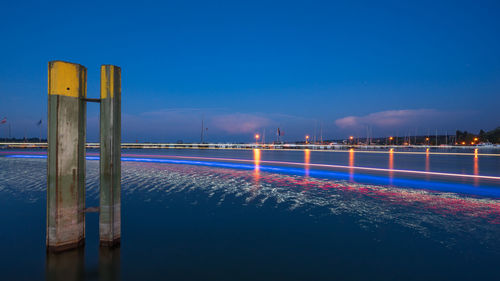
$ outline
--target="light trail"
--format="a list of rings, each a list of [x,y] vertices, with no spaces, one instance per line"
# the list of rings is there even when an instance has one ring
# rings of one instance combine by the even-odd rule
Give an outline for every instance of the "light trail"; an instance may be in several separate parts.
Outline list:
[[[468,174],[449,173],[425,171],[411,170],[391,169],[381,168],[367,167],[351,166],[328,164],[318,164],[311,163],[306,164],[311,167],[334,168],[362,170],[368,171],[389,172],[404,173],[424,175],[445,176],[450,177],[454,177],[473,178],[495,180],[500,180],[499,176],[472,175]],[[125,156],[152,157],[168,158],[191,159],[207,160],[216,161],[223,161],[242,162],[253,163],[255,160],[232,158],[204,157],[184,156],[175,156],[157,155],[123,154]],[[295,162],[278,161],[266,160],[260,160],[260,163],[275,164],[298,166],[306,166],[305,163]]]
[[[485,196],[499,198],[500,196],[500,190],[496,185],[492,186],[474,186],[464,183],[432,181],[419,179],[391,178],[385,176],[364,174],[355,174],[352,176],[346,172],[338,172],[330,170],[309,170],[309,175],[316,177],[333,178],[339,180],[350,180],[360,183],[364,183],[380,185],[390,185],[410,188],[442,191]],[[174,157],[177,158],[194,158],[201,161],[180,159],[143,158],[137,158],[138,154],[134,157],[122,157],[121,162],[128,162],[159,163],[190,165],[213,167],[250,170],[255,170],[254,160],[223,158],[195,157]],[[304,168],[297,168],[282,166],[265,166],[259,165],[259,171],[274,173],[280,173],[300,175],[305,175],[306,172]],[[29,158],[46,159],[47,155],[7,155],[3,157],[14,158]],[[273,161],[260,161],[260,163],[290,164],[303,166],[304,163]],[[353,168],[348,166],[313,164],[309,164],[310,166]],[[210,159],[216,160],[236,161],[247,162],[245,163],[235,163],[206,161]],[[474,176],[470,175],[440,173],[430,173],[433,174],[443,175]],[[99,156],[87,156],[86,160],[99,160]],[[476,178],[485,178],[499,180],[500,177],[477,176]],[[374,169],[377,170],[387,171],[390,169]],[[429,174],[423,172],[418,174]],[[366,169],[373,170],[371,167]],[[359,169],[364,167],[356,167]]]
[[[352,166],[329,164],[321,164],[309,163],[308,166],[311,167],[343,169],[349,170],[350,169],[365,171],[369,171],[393,173],[398,173],[420,175],[427,175],[459,178],[482,179],[500,181],[500,177],[498,176],[475,175],[467,174],[448,173],[440,172],[422,171],[414,170],[392,169],[383,168],[367,167]],[[145,157],[175,159],[193,159],[198,160],[221,161],[235,162],[250,163],[254,164],[256,160],[250,159],[227,158],[211,157],[179,156],[159,155],[126,154],[122,154],[122,156],[133,157]],[[282,161],[260,160],[260,164],[274,164],[279,165],[306,166],[306,163]],[[4,157],[30,158],[46,158],[46,155],[8,155]],[[89,159],[95,157],[87,157],[90,161],[95,159]]]
[[[224,148],[220,147],[216,148],[204,147],[200,148],[186,147],[161,147],[156,148],[135,148],[138,149],[181,149],[204,150],[241,150],[246,151],[256,149],[260,149],[264,151],[286,151],[305,152],[303,151],[308,150],[315,152],[344,153],[349,153],[351,150],[334,150],[320,149],[302,148],[298,149],[284,148],[265,148],[261,147],[249,148]],[[425,154],[434,155],[440,155],[463,156],[481,156],[496,157],[500,157],[500,154],[484,153],[470,153],[466,152],[462,153],[454,152],[444,152],[408,151],[394,151],[391,153],[398,154],[402,154],[427,155]],[[358,150],[353,151],[356,153],[387,154],[390,154],[390,151],[378,151]]]

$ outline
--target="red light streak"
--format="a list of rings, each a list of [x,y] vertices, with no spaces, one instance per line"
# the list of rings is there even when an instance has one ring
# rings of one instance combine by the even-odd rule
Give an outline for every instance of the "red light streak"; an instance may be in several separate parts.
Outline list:
[[[328,168],[351,169],[366,171],[391,172],[398,173],[441,176],[451,177],[472,178],[483,179],[496,180],[500,180],[499,176],[472,175],[468,174],[462,174],[439,172],[421,171],[415,170],[393,169],[382,168],[366,167],[347,166],[343,165],[327,164],[308,164],[312,167]],[[250,163],[254,163],[254,160],[231,158],[205,157],[183,156],[154,155],[126,154],[122,154],[122,156],[133,157],[148,157],[169,158],[192,159],[206,160],[225,161],[243,162]],[[269,164],[294,165],[292,166],[304,166],[304,163],[297,162],[275,161],[268,160],[266,161],[259,161],[259,165],[264,163]]]

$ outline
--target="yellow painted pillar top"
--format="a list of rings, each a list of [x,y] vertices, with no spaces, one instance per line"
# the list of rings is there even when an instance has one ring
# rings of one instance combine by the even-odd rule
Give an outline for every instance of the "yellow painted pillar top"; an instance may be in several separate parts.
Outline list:
[[[120,81],[121,73],[121,68],[117,66],[111,65],[101,65],[101,99],[110,98],[114,98],[114,94],[116,91],[120,92],[121,88],[115,89],[115,87],[120,87],[121,83]]]
[[[50,95],[59,95],[79,98],[86,98],[87,91],[86,84],[87,69],[83,66],[79,64],[72,63],[61,61],[52,61],[48,63],[48,72],[49,76],[48,93]]]

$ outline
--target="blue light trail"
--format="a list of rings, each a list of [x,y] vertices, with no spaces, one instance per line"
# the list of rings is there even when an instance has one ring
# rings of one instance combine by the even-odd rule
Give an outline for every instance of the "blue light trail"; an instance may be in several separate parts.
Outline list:
[[[389,185],[419,189],[432,190],[493,197],[497,198],[500,197],[500,188],[493,186],[474,186],[469,184],[425,180],[408,179],[393,177],[370,175],[357,173],[353,174],[344,172],[321,170],[312,170],[300,168],[273,166],[266,166],[251,164],[230,163],[226,162],[186,160],[148,158],[121,157],[121,161],[125,162],[160,163],[173,164],[192,165],[235,169],[254,170],[257,168],[261,171],[275,173],[299,175],[303,176],[308,175],[313,177],[337,179],[338,180],[353,180],[359,183],[385,185]],[[7,155],[3,157],[14,158],[46,159],[47,155]],[[99,156],[87,156],[86,160],[99,160]]]

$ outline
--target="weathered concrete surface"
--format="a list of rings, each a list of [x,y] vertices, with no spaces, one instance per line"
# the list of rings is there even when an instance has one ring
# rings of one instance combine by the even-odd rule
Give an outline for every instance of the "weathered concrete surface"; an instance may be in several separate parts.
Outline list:
[[[120,183],[121,173],[121,68],[111,65],[103,65],[101,68],[101,99],[100,122],[100,216],[99,220],[100,242],[101,246],[113,246],[120,243],[121,231],[121,187]]]
[[[86,68],[78,64],[59,61],[51,61],[48,66],[48,145],[47,178],[47,224],[46,243],[48,251],[62,251],[83,245],[85,236],[85,218],[84,214],[85,198],[85,140],[86,118],[86,103],[80,99],[86,97],[86,84],[87,72]]]

